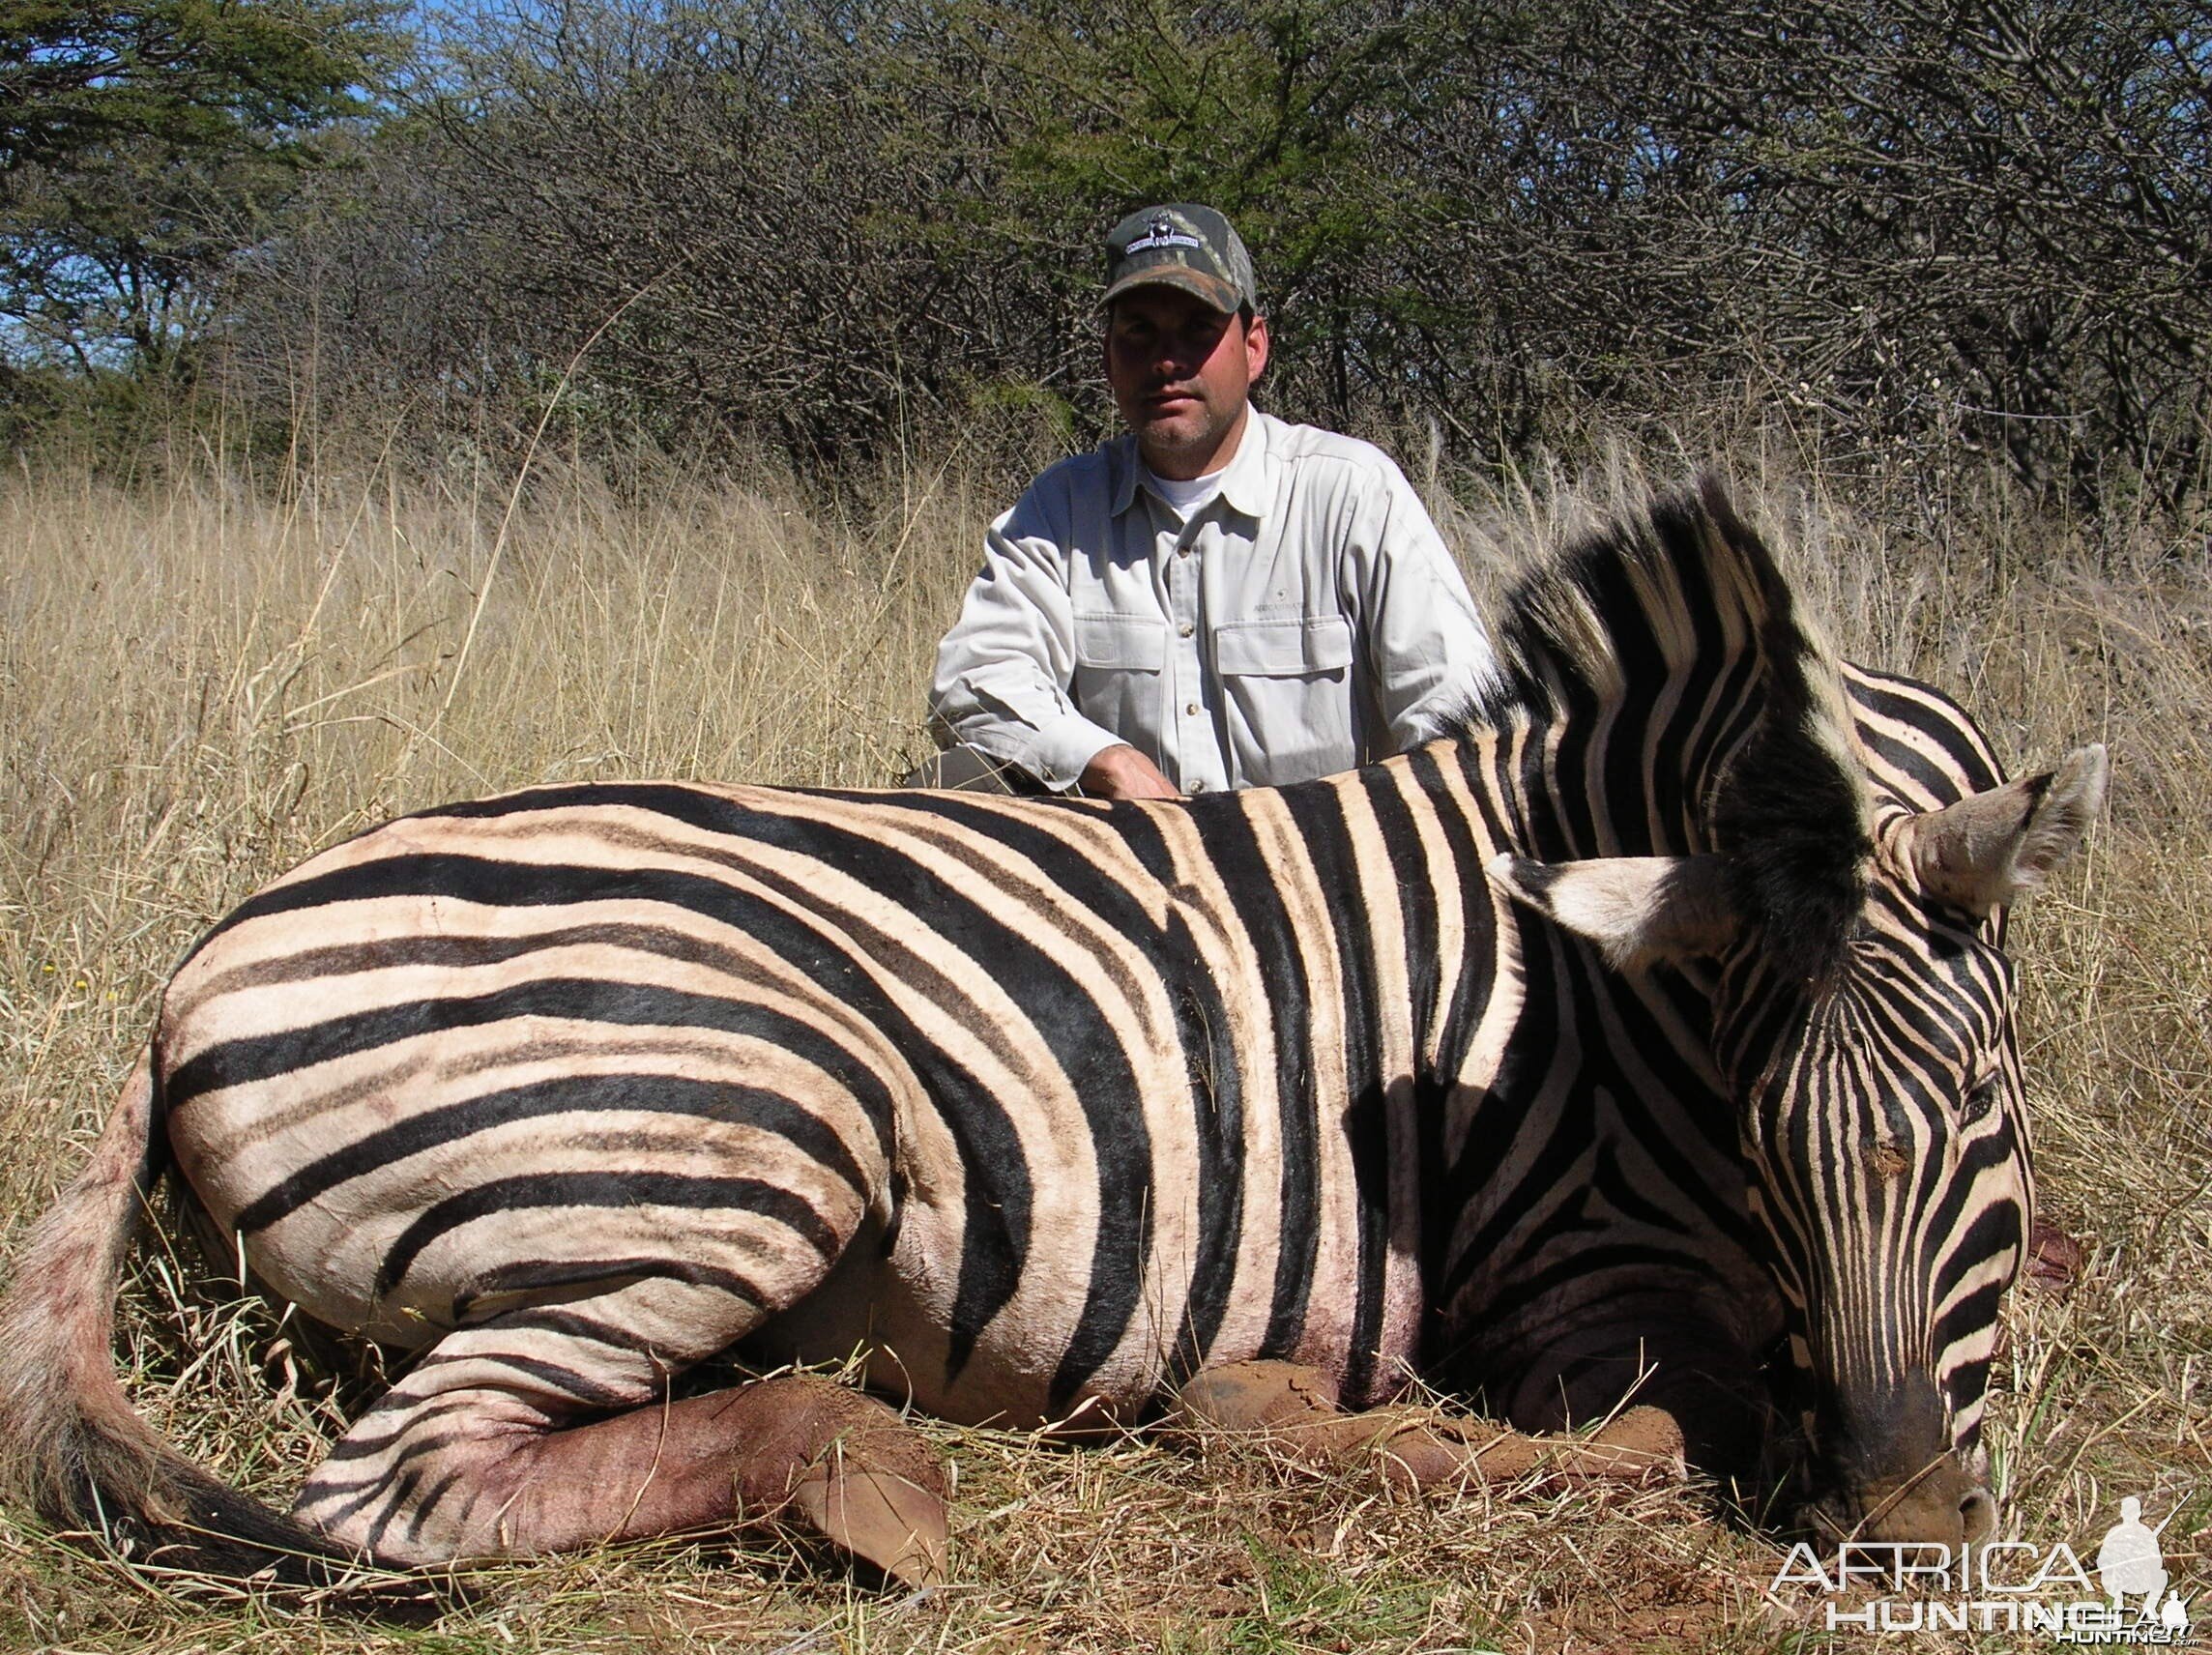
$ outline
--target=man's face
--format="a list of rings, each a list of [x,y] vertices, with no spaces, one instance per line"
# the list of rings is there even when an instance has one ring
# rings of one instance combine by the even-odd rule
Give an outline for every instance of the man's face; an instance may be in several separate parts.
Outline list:
[[[1114,303],[1105,343],[1106,374],[1121,414],[1137,438],[1145,460],[1158,476],[1181,480],[1208,474],[1232,454],[1246,415],[1248,391],[1266,366],[1269,347],[1265,320],[1217,311],[1190,293],[1165,285],[1147,285],[1128,292]]]

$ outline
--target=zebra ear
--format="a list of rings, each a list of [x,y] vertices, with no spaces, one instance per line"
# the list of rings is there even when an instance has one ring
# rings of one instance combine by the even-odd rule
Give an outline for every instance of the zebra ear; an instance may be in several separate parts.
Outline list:
[[[2032,890],[2075,849],[2102,805],[2109,769],[2106,748],[2092,743],[2072,752],[2053,769],[1983,793],[1916,818],[1907,827],[1904,850],[1924,892],[1983,917]]]
[[[1740,922],[1722,877],[1721,858],[1713,856],[1605,857],[1551,864],[1501,854],[1486,866],[1489,879],[1513,898],[1599,947],[1610,965],[1619,969],[1718,955],[1737,934]]]

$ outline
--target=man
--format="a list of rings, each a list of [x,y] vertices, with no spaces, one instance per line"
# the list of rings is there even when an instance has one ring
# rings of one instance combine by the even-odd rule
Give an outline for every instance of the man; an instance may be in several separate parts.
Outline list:
[[[1309,779],[1399,752],[1431,737],[1489,673],[1493,655],[1464,582],[1423,508],[1397,467],[1374,446],[1260,414],[1248,396],[1271,349],[1245,246],[1218,212],[1177,203],[1125,218],[1109,236],[1104,370],[1128,434],[1049,469],[989,532],[983,566],[940,649],[931,703],[942,739],[962,743],[915,779],[945,785],[1031,785],[1110,798],[1164,798]]]

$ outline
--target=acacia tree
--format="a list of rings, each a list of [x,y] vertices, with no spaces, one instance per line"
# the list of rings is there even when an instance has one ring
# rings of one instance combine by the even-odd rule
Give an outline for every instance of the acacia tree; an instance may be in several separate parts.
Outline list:
[[[72,360],[81,368],[128,365],[141,372],[170,367],[205,319],[205,283],[227,260],[261,238],[303,169],[329,159],[322,133],[364,113],[401,51],[387,0],[0,0],[0,360]]]

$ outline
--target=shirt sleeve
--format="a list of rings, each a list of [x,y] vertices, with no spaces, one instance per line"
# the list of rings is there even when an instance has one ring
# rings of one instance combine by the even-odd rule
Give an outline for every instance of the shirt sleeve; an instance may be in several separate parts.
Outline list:
[[[1496,673],[1495,654],[1465,580],[1422,503],[1400,470],[1386,459],[1357,516],[1357,528],[1348,548],[1347,588],[1358,594],[1363,651],[1396,751],[1406,751],[1440,735],[1446,721],[1469,709]]]
[[[958,618],[940,645],[931,693],[932,715],[942,734],[1029,773],[1057,792],[1072,787],[1095,753],[1123,740],[1078,712],[1069,695],[1075,662],[1074,627],[1063,549],[1046,534],[1022,532],[1041,528],[1027,500],[989,530],[981,569],[965,596]]]

